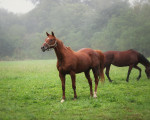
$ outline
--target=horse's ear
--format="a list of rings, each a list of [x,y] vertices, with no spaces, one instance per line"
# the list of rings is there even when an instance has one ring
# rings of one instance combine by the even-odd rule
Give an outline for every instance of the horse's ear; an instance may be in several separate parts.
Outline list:
[[[46,35],[49,36],[49,33],[46,32]]]
[[[55,37],[53,30],[51,33],[53,37],[54,36]]]

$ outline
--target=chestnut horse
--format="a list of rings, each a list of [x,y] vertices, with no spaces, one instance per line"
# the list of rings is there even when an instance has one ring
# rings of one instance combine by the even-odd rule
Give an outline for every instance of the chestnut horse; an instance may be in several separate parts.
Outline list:
[[[95,81],[95,87],[94,96],[96,99],[97,95],[97,88],[99,80],[99,77],[101,77],[101,82],[104,82],[104,75],[103,71],[104,67],[104,56],[102,52],[98,50],[93,50],[89,48],[85,48],[80,50],[76,52],[70,49],[70,47],[66,47],[61,40],[57,39],[52,31],[51,35],[47,33],[47,37],[42,47],[41,48],[43,52],[52,48],[53,48],[56,54],[57,58],[57,68],[59,72],[59,76],[61,80],[62,84],[62,88],[63,94],[61,102],[64,102],[65,100],[65,78],[66,74],[70,74],[72,81],[72,87],[74,91],[74,99],[78,98],[77,97],[76,90],[76,78],[75,74],[78,73],[84,72],[89,84],[90,88],[90,95],[93,96],[92,83],[89,72],[90,72],[90,69],[92,69],[94,75]]]
[[[132,69],[133,68],[138,69],[139,71],[139,77],[138,75],[137,80],[139,80],[141,76],[141,68],[136,65],[139,63],[140,63],[145,66],[146,69],[145,72],[149,80],[150,76],[150,62],[140,53],[134,50],[130,49],[131,50],[123,51],[110,51],[104,52],[105,59],[105,63],[104,68],[106,67],[106,75],[110,82],[112,82],[112,81],[109,76],[109,72],[111,64],[112,64],[119,67],[128,66],[129,66],[127,77],[126,81],[128,82],[129,80],[129,76]]]

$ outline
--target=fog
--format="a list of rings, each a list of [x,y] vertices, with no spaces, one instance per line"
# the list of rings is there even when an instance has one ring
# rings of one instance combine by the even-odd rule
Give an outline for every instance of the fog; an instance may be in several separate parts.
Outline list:
[[[70,47],[76,51],[82,48],[88,48],[99,49],[103,51],[114,50],[118,50],[120,51],[130,49],[135,49],[149,58],[150,54],[149,50],[150,46],[150,0],[142,0],[132,1],[116,0],[58,0],[29,0],[36,6],[31,11],[25,14],[18,15],[4,9],[0,8],[0,60],[15,60],[38,59],[51,59],[55,58],[54,51],[51,51],[43,53],[40,49],[46,37],[45,33],[53,31],[56,37],[64,42],[65,45]]]

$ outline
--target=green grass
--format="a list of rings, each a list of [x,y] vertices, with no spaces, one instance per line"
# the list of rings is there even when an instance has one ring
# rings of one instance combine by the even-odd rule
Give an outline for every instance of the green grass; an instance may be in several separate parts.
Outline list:
[[[125,82],[128,68],[120,68],[112,66],[111,68],[110,75],[114,83],[109,83],[106,77],[104,85],[100,83],[98,87],[98,98],[96,99],[90,97],[90,92],[88,83],[86,79],[83,74],[78,74],[76,78],[76,83],[78,99],[75,102],[73,99],[73,93],[70,76],[67,76],[66,85],[66,100],[62,105],[60,102],[62,95],[61,81],[60,81],[57,69],[56,68],[56,60],[44,60],[42,61],[22,61],[4,62],[0,62],[0,120],[39,120],[43,119],[54,120],[127,120],[146,120],[150,119],[150,80],[148,80],[144,72],[144,67],[140,65],[142,68],[142,76],[140,80],[141,81],[137,81],[138,71],[133,69],[131,73],[129,83]],[[95,86],[93,76],[91,72],[91,74],[93,81],[93,87]]]

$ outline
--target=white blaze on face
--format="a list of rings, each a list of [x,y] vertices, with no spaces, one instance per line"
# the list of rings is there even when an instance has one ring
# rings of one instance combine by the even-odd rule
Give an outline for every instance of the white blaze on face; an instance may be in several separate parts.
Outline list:
[[[46,41],[47,42],[51,39],[47,38]]]

